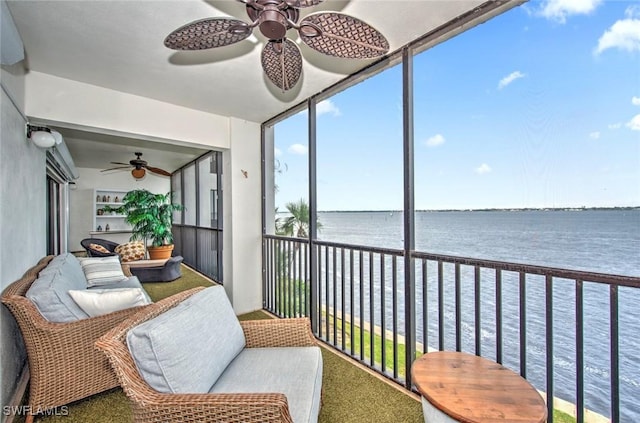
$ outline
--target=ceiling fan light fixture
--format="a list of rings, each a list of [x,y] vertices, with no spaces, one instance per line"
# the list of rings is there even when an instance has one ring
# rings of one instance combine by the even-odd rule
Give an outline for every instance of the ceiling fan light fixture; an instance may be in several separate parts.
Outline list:
[[[132,176],[137,180],[142,179],[145,177],[146,172],[144,168],[139,168],[141,169],[133,168],[131,172]]]

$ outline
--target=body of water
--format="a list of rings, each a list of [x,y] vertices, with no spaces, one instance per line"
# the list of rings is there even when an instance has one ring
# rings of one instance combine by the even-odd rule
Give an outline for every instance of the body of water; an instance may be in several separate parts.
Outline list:
[[[628,276],[640,276],[640,210],[554,211],[457,211],[416,213],[416,250],[423,252],[536,265]],[[585,284],[584,292],[585,362],[585,403],[588,408],[606,416],[610,415],[609,293],[607,285]],[[359,245],[403,249],[403,212],[321,212],[318,217],[322,226],[318,236],[321,240]],[[620,370],[621,422],[640,422],[640,288],[619,288]],[[555,395],[575,403],[575,287],[573,281],[554,281],[554,375]],[[538,389],[545,390],[546,371],[544,278],[527,278],[527,377]],[[514,274],[503,276],[503,363],[519,372],[519,326],[518,277]],[[495,349],[495,286],[483,283],[481,297],[483,355],[490,357]],[[463,273],[462,326],[464,351],[474,352],[473,275]],[[427,344],[437,348],[437,290],[428,286],[429,326]],[[445,283],[446,298],[445,321],[450,330],[455,317],[452,293],[452,281],[450,277]],[[454,331],[448,330],[445,349],[455,349]],[[422,299],[422,287],[417,283],[416,299]],[[422,331],[422,314],[417,317],[418,334]],[[403,305],[400,303],[399,320],[403,315]],[[390,310],[384,310],[390,322]]]

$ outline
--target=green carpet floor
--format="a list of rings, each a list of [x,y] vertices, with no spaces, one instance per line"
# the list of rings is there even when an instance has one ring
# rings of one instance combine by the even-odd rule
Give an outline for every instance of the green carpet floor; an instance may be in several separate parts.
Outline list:
[[[326,348],[322,348],[324,364],[323,371],[323,402],[319,419],[319,423],[353,423],[369,422],[384,423],[423,423],[421,404],[417,401]],[[66,415],[50,416],[36,418],[36,422],[85,423],[109,423],[128,422],[132,420],[132,415],[128,400],[122,390],[118,388],[72,404],[68,407]],[[212,286],[210,281],[183,265],[182,270],[183,276],[175,281],[167,283],[145,283],[144,286],[151,298],[155,301],[183,290],[198,286]],[[271,317],[262,310],[240,316],[240,320],[266,319]]]

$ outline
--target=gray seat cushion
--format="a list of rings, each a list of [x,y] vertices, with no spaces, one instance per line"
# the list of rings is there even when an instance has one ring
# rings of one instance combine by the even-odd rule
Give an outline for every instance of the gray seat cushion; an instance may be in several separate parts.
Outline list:
[[[166,312],[131,329],[127,335],[127,344],[136,366],[142,377],[153,389],[165,393],[206,393],[245,345],[245,339],[243,331],[222,286],[216,286],[202,290]]]
[[[322,381],[322,355],[319,347],[288,347],[286,348],[246,348],[237,356],[221,376],[209,392],[214,393],[266,393],[271,392],[282,393],[286,395],[294,423],[311,422],[317,422],[319,412]]]

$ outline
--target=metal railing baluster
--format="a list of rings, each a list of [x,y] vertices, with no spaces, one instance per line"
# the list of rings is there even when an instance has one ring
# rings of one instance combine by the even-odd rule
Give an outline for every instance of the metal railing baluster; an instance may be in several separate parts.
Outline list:
[[[397,256],[393,255],[392,258],[392,320],[393,342],[393,369],[394,379],[398,379],[398,324],[397,320],[398,314],[398,305],[397,282]]]
[[[480,267],[476,265],[474,268],[474,316],[475,338],[475,353],[477,356],[481,356],[481,313],[480,290],[481,289],[480,282]]]
[[[620,389],[619,366],[619,328],[618,321],[619,313],[618,286],[610,285],[610,347],[611,379],[611,421],[615,423],[620,422]]]
[[[354,299],[355,292],[354,283],[354,250],[349,248],[349,272],[350,276],[349,280],[350,296],[350,350],[352,357],[354,354],[354,322],[355,318]]]
[[[381,341],[380,345],[381,351],[381,364],[382,374],[386,373],[386,282],[385,269],[386,259],[385,254],[380,254],[380,299],[381,321],[380,330],[381,334]]]
[[[554,419],[553,412],[554,377],[553,372],[554,368],[553,345],[553,277],[547,274],[545,282],[545,306],[546,320],[545,324],[546,332],[546,382],[547,404],[547,410],[548,414],[547,419],[547,423],[553,423]]]
[[[442,352],[444,349],[444,328],[445,330],[444,321],[444,286],[443,265],[443,261],[438,261],[437,273],[438,281],[438,320],[439,332],[438,349]]]
[[[502,313],[502,273],[500,269],[495,269],[496,293],[496,311],[495,309],[496,317],[496,361],[500,364],[504,363],[502,358],[503,352]]]
[[[461,288],[461,281],[460,264],[456,262],[455,267],[455,346],[457,352],[462,351],[462,338],[461,323],[462,319]]]
[[[584,329],[583,290],[583,281],[577,279],[576,284],[576,412],[576,419],[577,423],[584,423],[584,339]]]

